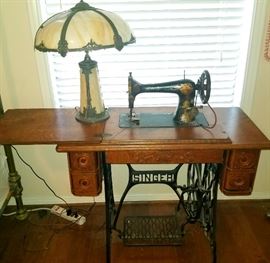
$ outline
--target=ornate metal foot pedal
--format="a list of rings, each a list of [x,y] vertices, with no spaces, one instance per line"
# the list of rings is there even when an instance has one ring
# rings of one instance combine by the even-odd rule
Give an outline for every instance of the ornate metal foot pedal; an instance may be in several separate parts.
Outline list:
[[[125,245],[135,246],[136,245],[182,245],[182,235],[180,225],[175,216],[137,216],[135,217],[126,217],[124,220],[124,230],[122,234],[122,238]]]
[[[112,224],[111,228],[106,229],[109,236],[111,229],[116,230],[122,239],[124,244],[129,246],[144,245],[156,245],[160,246],[165,245],[181,245],[183,236],[185,231],[185,226],[188,224],[200,223],[210,243],[212,254],[212,263],[216,263],[216,206],[219,177],[221,166],[217,164],[206,163],[208,164],[188,164],[186,183],[179,185],[177,179],[179,171],[183,164],[179,164],[172,170],[155,170],[151,171],[147,170],[137,171],[128,163],[129,173],[129,180],[116,210],[111,208],[115,208],[114,203],[110,203],[107,209],[111,209]],[[134,216],[124,218],[124,224],[123,231],[117,228],[117,223],[124,200],[129,190],[134,186],[141,184],[164,184],[170,187],[176,194],[179,199],[176,209],[176,213],[171,216]],[[181,208],[185,215],[184,221],[178,217]],[[110,196],[107,196],[108,203],[112,201]],[[111,182],[107,182],[107,186],[111,187]]]

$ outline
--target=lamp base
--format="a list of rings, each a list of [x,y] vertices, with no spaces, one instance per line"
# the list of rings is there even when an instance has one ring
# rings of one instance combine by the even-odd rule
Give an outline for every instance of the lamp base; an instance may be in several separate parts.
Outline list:
[[[89,114],[89,112],[87,111],[83,113],[79,111],[76,115],[75,118],[77,121],[84,123],[94,123],[103,121],[109,118],[110,117],[109,113],[107,109],[105,109],[104,112],[97,114]]]

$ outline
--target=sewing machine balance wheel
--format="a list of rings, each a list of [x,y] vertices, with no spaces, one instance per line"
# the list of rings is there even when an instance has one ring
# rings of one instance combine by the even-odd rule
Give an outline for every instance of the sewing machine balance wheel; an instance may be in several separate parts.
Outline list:
[[[203,104],[207,103],[210,97],[211,87],[211,81],[209,72],[206,69],[201,75],[197,83],[200,96],[201,100]]]

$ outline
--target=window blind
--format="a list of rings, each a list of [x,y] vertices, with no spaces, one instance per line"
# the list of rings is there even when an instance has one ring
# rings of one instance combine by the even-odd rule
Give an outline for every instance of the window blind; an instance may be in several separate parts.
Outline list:
[[[134,79],[142,83],[154,83],[177,80],[185,78],[192,80],[196,83],[203,70],[209,70],[211,77],[212,86],[210,102],[214,106],[232,106],[238,103],[242,88],[240,78],[240,73],[245,65],[245,59],[242,52],[248,40],[244,29],[251,19],[251,13],[247,14],[247,6],[253,1],[247,0],[155,0],[112,0],[108,1],[96,0],[90,1],[84,0],[92,6],[117,13],[129,24],[136,38],[136,43],[126,46],[120,52],[114,49],[94,51],[90,53],[91,58],[98,62],[100,81],[104,100],[106,107],[119,106],[127,107],[128,103],[127,93],[129,72],[132,72]],[[55,53],[48,54],[49,58],[49,64],[56,107],[70,107],[79,106],[79,70],[78,63],[84,59],[84,52],[71,52],[64,58]],[[172,94],[142,94],[137,97],[134,106],[172,106],[177,104],[178,98]],[[74,0],[40,0],[43,20],[56,13],[73,7],[78,1]]]

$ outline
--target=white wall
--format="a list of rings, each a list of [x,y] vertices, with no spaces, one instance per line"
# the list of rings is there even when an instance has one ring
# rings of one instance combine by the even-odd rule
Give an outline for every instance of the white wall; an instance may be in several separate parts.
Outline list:
[[[44,85],[46,87],[46,70],[38,65],[37,67],[37,57],[45,55],[34,50],[33,45],[33,30],[32,15],[29,11],[26,0],[1,0],[0,17],[0,42],[1,48],[0,87],[0,91],[5,109],[12,108],[25,108],[46,107],[49,105],[50,95],[44,91]],[[76,197],[72,195],[69,186],[69,180],[67,162],[65,154],[56,153],[54,145],[45,146],[35,145],[33,146],[18,146],[17,148],[26,161],[32,165],[36,172],[46,180],[60,196],[64,198],[69,202],[87,202],[92,201],[92,198],[86,197]],[[255,81],[246,83],[246,88],[242,106],[264,133],[270,138],[270,128],[269,119],[270,111],[269,98],[270,74],[269,62],[266,63],[261,52],[253,59],[252,54],[256,51],[255,46],[261,41],[263,31],[256,27],[256,22],[254,32],[261,32],[259,38],[256,37],[252,43],[251,52],[249,64],[252,66],[257,59],[256,69],[252,69],[250,75]],[[49,191],[44,184],[34,177],[28,167],[24,166],[16,157],[17,170],[22,177],[22,181],[24,188],[23,197],[26,204],[58,203],[59,202]],[[247,198],[270,198],[270,154],[266,152],[262,154],[253,194]],[[144,188],[138,188],[131,191],[130,195],[130,199],[170,199],[175,196],[164,186],[158,186],[155,188],[148,186]],[[124,188],[127,178],[126,174],[127,170],[125,166],[114,166],[113,170],[115,180],[118,184],[114,186],[117,199]],[[264,27],[266,26],[266,17],[270,15],[270,1],[262,0],[258,2],[263,4],[263,16],[258,17],[263,21]],[[103,202],[104,198],[102,193],[96,200]],[[38,72],[38,66],[43,70]],[[220,198],[225,198],[221,194]]]
[[[251,41],[249,62],[244,92],[242,100],[242,107],[255,123],[268,138],[270,138],[270,105],[269,101],[270,97],[270,62],[264,58],[265,43],[267,27],[270,20],[270,1],[266,0],[259,0],[258,2],[253,31],[253,38]],[[261,198],[270,198],[270,151],[262,151],[258,169],[258,171],[254,187],[254,192],[252,197]]]

